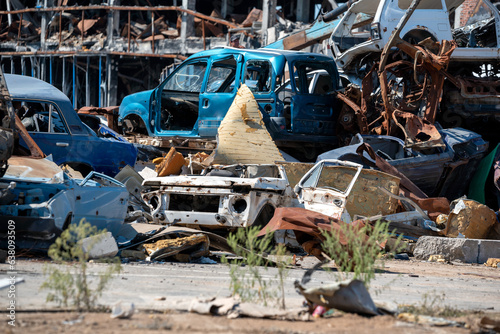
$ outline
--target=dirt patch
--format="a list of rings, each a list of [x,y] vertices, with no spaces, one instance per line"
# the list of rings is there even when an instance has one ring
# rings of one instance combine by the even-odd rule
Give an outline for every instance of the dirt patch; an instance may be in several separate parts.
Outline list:
[[[109,313],[43,312],[23,313],[17,313],[16,322],[17,326],[13,328],[3,322],[2,326],[2,333],[86,333],[90,334],[99,333],[156,333],[160,332],[177,333],[204,333],[317,333],[330,333],[334,332],[351,333],[454,333],[468,333],[471,329],[451,327],[434,327],[402,322],[390,316],[381,316],[369,318],[351,314],[339,314],[333,317],[316,319],[308,322],[298,322],[243,318],[235,319],[229,319],[222,317],[205,316],[191,313],[173,313],[165,314],[141,312],[137,313],[130,319],[111,319]],[[472,315],[462,318],[462,321],[468,321],[474,327],[480,319],[479,315]]]

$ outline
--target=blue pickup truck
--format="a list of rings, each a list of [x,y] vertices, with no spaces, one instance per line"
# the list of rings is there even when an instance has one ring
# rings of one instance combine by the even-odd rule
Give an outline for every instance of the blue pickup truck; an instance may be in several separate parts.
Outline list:
[[[86,175],[92,171],[103,173],[113,177],[126,165],[134,166],[137,156],[137,149],[133,144],[99,136],[81,121],[67,96],[50,84],[32,77],[17,75],[5,74],[5,78],[12,100],[13,105],[17,114],[33,139],[46,155],[52,155],[54,162],[58,165],[66,164]],[[26,147],[25,143],[21,141],[21,145]]]
[[[280,147],[297,147],[311,154],[311,149],[336,143],[335,132],[338,115],[336,92],[340,87],[339,75],[334,60],[324,55],[294,51],[272,50],[253,50],[229,48],[220,48],[197,53],[186,60],[154,89],[133,94],[124,98],[120,106],[118,123],[126,133],[140,133],[155,137],[215,138],[219,126],[231,104],[241,84],[246,84],[252,91],[258,103],[266,125],[271,135]]]

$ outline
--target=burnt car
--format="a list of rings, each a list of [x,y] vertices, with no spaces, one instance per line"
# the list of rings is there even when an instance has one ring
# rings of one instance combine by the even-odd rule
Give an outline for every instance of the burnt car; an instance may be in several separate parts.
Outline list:
[[[13,105],[17,114],[33,139],[46,155],[52,155],[53,161],[58,165],[68,165],[86,175],[91,171],[103,173],[110,176],[114,176],[126,165],[134,166],[137,155],[137,149],[133,144],[111,138],[100,137],[86,125],[80,119],[67,96],[53,86],[43,81],[30,77],[18,75],[4,74],[12,100]],[[27,147],[26,143],[21,140],[20,145]]]
[[[207,168],[202,175],[186,175],[151,178],[144,180],[142,197],[149,206],[155,223],[168,224],[195,225],[216,228],[227,228],[245,227],[255,225],[262,226],[267,223],[274,213],[275,208],[282,206],[290,206],[294,198],[294,193],[287,180],[284,168],[278,165],[231,165]]]
[[[318,161],[326,159],[334,159],[350,161],[363,164],[369,167],[356,152],[357,148],[364,143],[368,143],[378,155],[396,168],[430,196],[443,196],[450,199],[454,199],[465,194],[468,185],[480,161],[487,151],[489,142],[484,141],[479,134],[462,128],[441,129],[440,132],[446,147],[438,147],[422,150],[406,147],[404,141],[396,137],[377,135],[357,135],[353,137],[349,145],[318,155]],[[364,158],[371,160],[365,153]]]

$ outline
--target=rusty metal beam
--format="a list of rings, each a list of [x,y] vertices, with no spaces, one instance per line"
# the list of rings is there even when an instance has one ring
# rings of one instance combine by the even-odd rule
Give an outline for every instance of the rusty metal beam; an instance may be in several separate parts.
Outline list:
[[[192,10],[177,6],[157,6],[153,7],[147,6],[111,6],[94,5],[90,6],[64,6],[44,8],[28,8],[20,10],[6,11],[0,11],[0,15],[5,14],[19,14],[33,12],[55,12],[70,11],[93,10],[120,10],[129,11],[180,11],[199,18],[225,25],[231,28],[237,28],[238,26],[228,21],[212,17]]]
[[[84,56],[96,56],[115,55],[137,57],[135,56],[144,57],[171,58],[176,58],[182,60],[188,59],[186,56],[171,54],[161,54],[141,53],[119,52],[115,51],[101,52],[75,51],[40,51],[34,52],[24,51],[22,52],[0,52],[0,56],[45,56],[50,55],[69,56],[73,55]]]

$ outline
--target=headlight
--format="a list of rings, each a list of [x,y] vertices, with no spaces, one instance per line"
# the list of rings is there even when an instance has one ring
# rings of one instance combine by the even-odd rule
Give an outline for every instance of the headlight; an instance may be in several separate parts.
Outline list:
[[[232,211],[236,212],[237,213],[243,213],[247,208],[247,203],[245,199],[241,198],[233,198],[233,199],[230,206]]]

